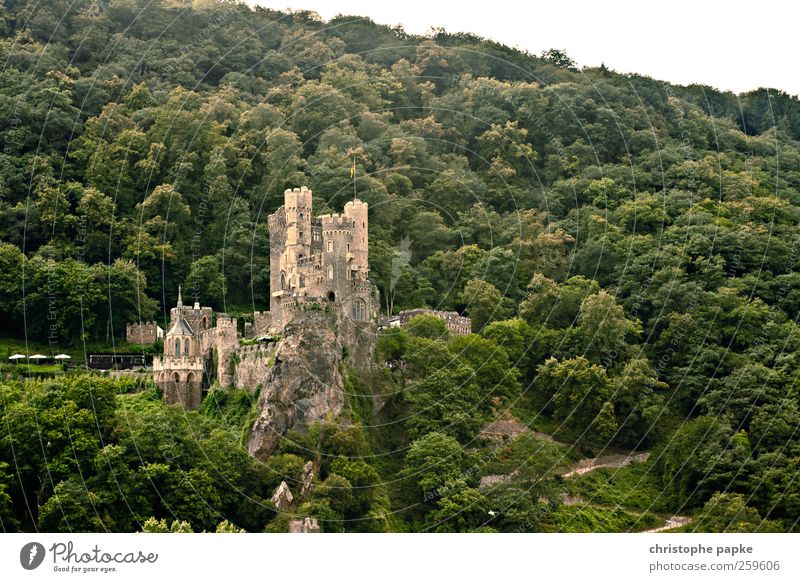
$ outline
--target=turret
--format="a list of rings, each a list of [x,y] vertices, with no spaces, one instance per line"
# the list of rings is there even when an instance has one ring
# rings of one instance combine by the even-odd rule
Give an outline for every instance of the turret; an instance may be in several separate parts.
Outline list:
[[[344,215],[352,221],[352,233],[351,252],[353,257],[350,263],[353,270],[357,272],[359,278],[363,280],[367,278],[369,269],[368,260],[368,204],[362,201],[355,199],[344,206]]]
[[[182,403],[188,409],[198,408],[201,398],[204,366],[197,335],[185,318],[181,288],[179,287],[176,307],[172,311],[175,315],[174,321],[166,335],[163,358],[155,357],[153,363],[154,380],[162,390],[166,404]]]
[[[185,319],[181,291],[181,287],[179,286],[178,296],[176,308],[177,314],[175,322],[169,330],[166,335],[164,346],[164,355],[176,358],[186,357],[197,355],[198,347],[194,331]]]
[[[286,239],[285,251],[289,262],[294,264],[297,259],[309,256],[311,249],[311,234],[312,193],[307,187],[287,189],[284,194],[285,205]]]

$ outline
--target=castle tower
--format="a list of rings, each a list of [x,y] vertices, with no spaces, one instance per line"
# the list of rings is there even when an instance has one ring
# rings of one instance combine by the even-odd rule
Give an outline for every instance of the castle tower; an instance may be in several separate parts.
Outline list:
[[[306,187],[292,189],[284,192],[285,226],[285,252],[287,265],[296,266],[298,260],[309,256],[311,252],[311,236],[312,192]],[[294,273],[290,274],[292,286],[297,287],[296,268]]]
[[[374,287],[368,281],[368,204],[357,199],[347,203],[342,214],[327,214],[312,218],[313,201],[311,191],[304,187],[284,191],[285,204],[268,218],[270,240],[270,312],[268,320],[272,332],[279,332],[291,319],[295,310],[304,310],[311,304],[317,304],[315,308],[333,309],[344,313],[359,321],[372,320],[378,305]]]
[[[201,352],[199,339],[185,318],[181,290],[179,286],[175,321],[165,336],[163,357],[154,359],[153,365],[155,382],[163,391],[165,403],[170,404],[182,403],[187,409],[199,408],[201,396],[204,366],[203,354]]]
[[[348,219],[352,220],[352,232],[351,253],[352,257],[348,256],[349,260],[349,268],[352,272],[352,276],[353,280],[366,281],[369,269],[368,264],[368,206],[365,202],[355,199],[344,206],[344,214]]]

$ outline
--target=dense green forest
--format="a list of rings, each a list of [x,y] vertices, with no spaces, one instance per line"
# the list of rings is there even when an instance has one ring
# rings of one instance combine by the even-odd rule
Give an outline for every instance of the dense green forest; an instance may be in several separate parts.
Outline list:
[[[0,329],[5,337],[65,348],[123,339],[127,321],[164,320],[181,284],[193,300],[236,315],[266,308],[269,294],[268,214],[281,205],[285,187],[310,186],[318,213],[340,210],[353,195],[350,165],[356,159],[356,195],[370,204],[370,268],[386,313],[421,306],[458,311],[472,317],[474,335],[451,338],[438,320],[422,318],[410,329],[381,337],[378,350],[384,373],[373,378],[351,373],[350,428],[317,426],[306,435],[293,435],[267,463],[256,462],[241,447],[254,402],[248,395],[214,389],[198,413],[163,406],[156,391],[96,377],[21,378],[5,364],[0,439],[0,524],[4,530],[139,531],[147,521],[151,529],[284,531],[289,517],[315,516],[325,531],[609,531],[641,530],[674,513],[695,516],[688,528],[706,531],[793,531],[800,521],[800,410],[798,406],[800,274],[796,272],[800,235],[800,101],[772,88],[737,95],[702,86],[685,87],[601,68],[581,68],[559,49],[534,56],[474,36],[437,30],[422,38],[351,15],[325,22],[309,12],[286,13],[213,0],[7,0],[0,10]],[[309,498],[291,516],[275,511],[268,498],[281,479],[297,483],[311,450],[320,476]],[[569,464],[610,451],[652,451],[647,462],[575,479],[562,477]],[[497,445],[478,437],[482,426],[512,416],[532,431]],[[366,405],[377,392],[386,395],[379,412]],[[481,477],[511,475],[487,488]]]

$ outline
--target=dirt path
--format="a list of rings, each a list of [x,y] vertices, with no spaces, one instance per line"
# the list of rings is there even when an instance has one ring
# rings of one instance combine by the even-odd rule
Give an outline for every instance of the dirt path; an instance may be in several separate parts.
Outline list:
[[[673,516],[668,518],[666,523],[662,526],[640,532],[638,533],[654,533],[671,530],[691,523],[692,518],[687,516]]]
[[[561,475],[566,478],[587,473],[594,470],[604,468],[620,468],[628,465],[633,462],[644,462],[650,457],[650,451],[638,453],[628,454],[612,454],[590,459],[584,459],[574,464],[570,469]]]

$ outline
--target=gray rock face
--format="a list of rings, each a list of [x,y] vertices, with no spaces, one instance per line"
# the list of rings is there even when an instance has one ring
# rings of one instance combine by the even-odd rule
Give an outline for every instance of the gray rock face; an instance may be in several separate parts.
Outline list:
[[[288,486],[285,481],[282,481],[273,494],[271,500],[279,511],[283,511],[290,506],[293,500],[293,496]]]
[[[374,346],[374,333],[358,328],[350,322],[322,312],[309,312],[298,315],[285,327],[283,337],[276,350],[273,364],[268,373],[259,398],[258,406],[260,413],[251,430],[247,451],[257,459],[265,460],[274,453],[283,435],[293,428],[302,431],[327,417],[337,418],[344,409],[343,377],[340,371],[344,344],[356,364],[362,362],[369,366]]]
[[[320,527],[317,520],[318,519],[307,517],[301,520],[293,520],[288,523],[288,533],[320,533]]]
[[[300,496],[305,497],[308,493],[310,489],[313,478],[313,461],[309,461],[305,463],[303,468],[301,489],[300,490]]]

